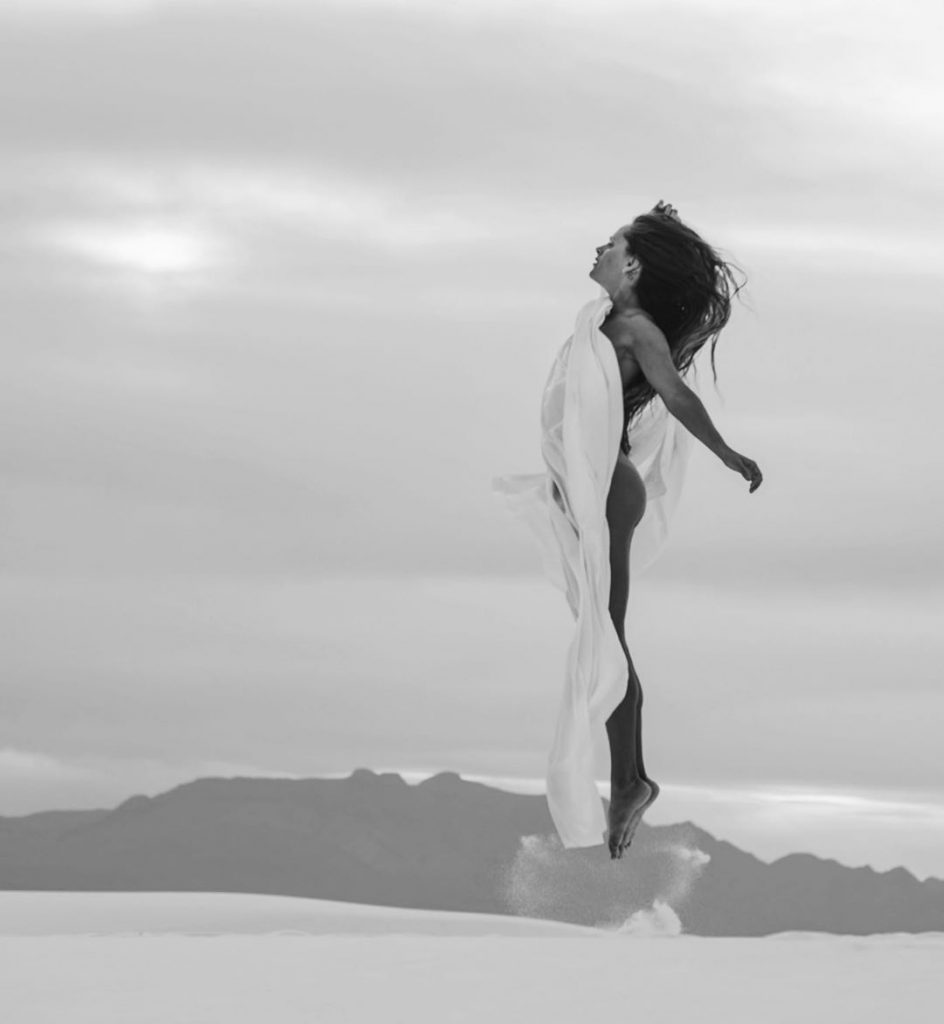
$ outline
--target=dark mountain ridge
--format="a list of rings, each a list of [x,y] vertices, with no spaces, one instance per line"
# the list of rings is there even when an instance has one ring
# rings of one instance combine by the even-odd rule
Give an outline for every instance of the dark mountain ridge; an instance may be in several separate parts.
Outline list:
[[[425,909],[527,915],[589,925],[617,924],[660,901],[677,915],[685,933],[706,935],[755,936],[795,930],[856,934],[944,931],[944,879],[919,880],[903,867],[881,872],[797,852],[767,863],[689,822],[653,827],[641,823],[631,850],[619,861],[610,861],[605,845],[579,851],[561,848],[543,796],[507,793],[445,771],[413,786],[396,774],[359,769],[344,779],[201,778],[152,797],[133,796],[112,810],[54,811],[0,819],[0,890],[197,891],[266,893]]]

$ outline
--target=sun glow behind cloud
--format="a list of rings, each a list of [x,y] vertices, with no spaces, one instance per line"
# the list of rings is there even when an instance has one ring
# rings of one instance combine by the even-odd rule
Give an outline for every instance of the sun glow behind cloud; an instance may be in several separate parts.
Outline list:
[[[184,274],[209,268],[219,262],[218,247],[207,233],[192,227],[180,227],[150,222],[128,224],[62,223],[36,232],[38,237],[67,252],[111,268],[131,270],[147,274]]]

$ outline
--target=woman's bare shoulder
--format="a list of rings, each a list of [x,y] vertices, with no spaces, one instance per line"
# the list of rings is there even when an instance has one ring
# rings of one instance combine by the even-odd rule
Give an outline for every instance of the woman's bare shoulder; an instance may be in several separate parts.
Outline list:
[[[633,313],[624,315],[614,327],[614,343],[618,356],[624,351],[637,363],[651,353],[656,353],[660,359],[670,355],[670,346],[667,338],[662,330],[649,315],[644,312],[638,315]]]
[[[661,329],[652,317],[643,310],[635,310],[618,315],[618,331],[626,338],[631,340],[641,336],[665,336]]]

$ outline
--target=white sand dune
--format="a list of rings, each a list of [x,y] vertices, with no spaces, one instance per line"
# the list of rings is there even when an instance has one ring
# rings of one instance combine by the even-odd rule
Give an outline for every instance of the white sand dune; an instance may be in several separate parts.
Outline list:
[[[367,1021],[451,1024],[491,1021],[583,1022],[600,1014],[660,1024],[696,1019],[707,1024],[784,1024],[795,1021],[916,1024],[939,1019],[944,992],[944,933],[852,936],[787,933],[760,939],[723,939],[678,935],[655,940],[636,933],[603,932],[550,922],[485,915],[418,911],[271,896],[193,893],[0,892],[0,1000],[5,1024],[224,1024],[326,1024]]]
[[[599,937],[599,930],[538,919],[471,913],[429,911],[272,895],[190,892],[42,892],[0,891],[0,935],[153,934],[213,935],[288,933],[319,935],[365,934],[504,935]]]

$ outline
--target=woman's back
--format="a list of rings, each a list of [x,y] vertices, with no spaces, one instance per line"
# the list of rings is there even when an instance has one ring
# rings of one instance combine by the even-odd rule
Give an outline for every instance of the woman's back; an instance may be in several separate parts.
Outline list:
[[[630,411],[629,391],[643,376],[640,365],[626,345],[618,342],[618,331],[617,324],[623,324],[633,318],[641,317],[654,322],[647,312],[640,310],[618,313],[612,309],[600,326],[600,330],[610,341],[613,345],[619,366],[624,399],[624,415],[621,445],[621,452],[628,457],[631,447],[628,438]]]

